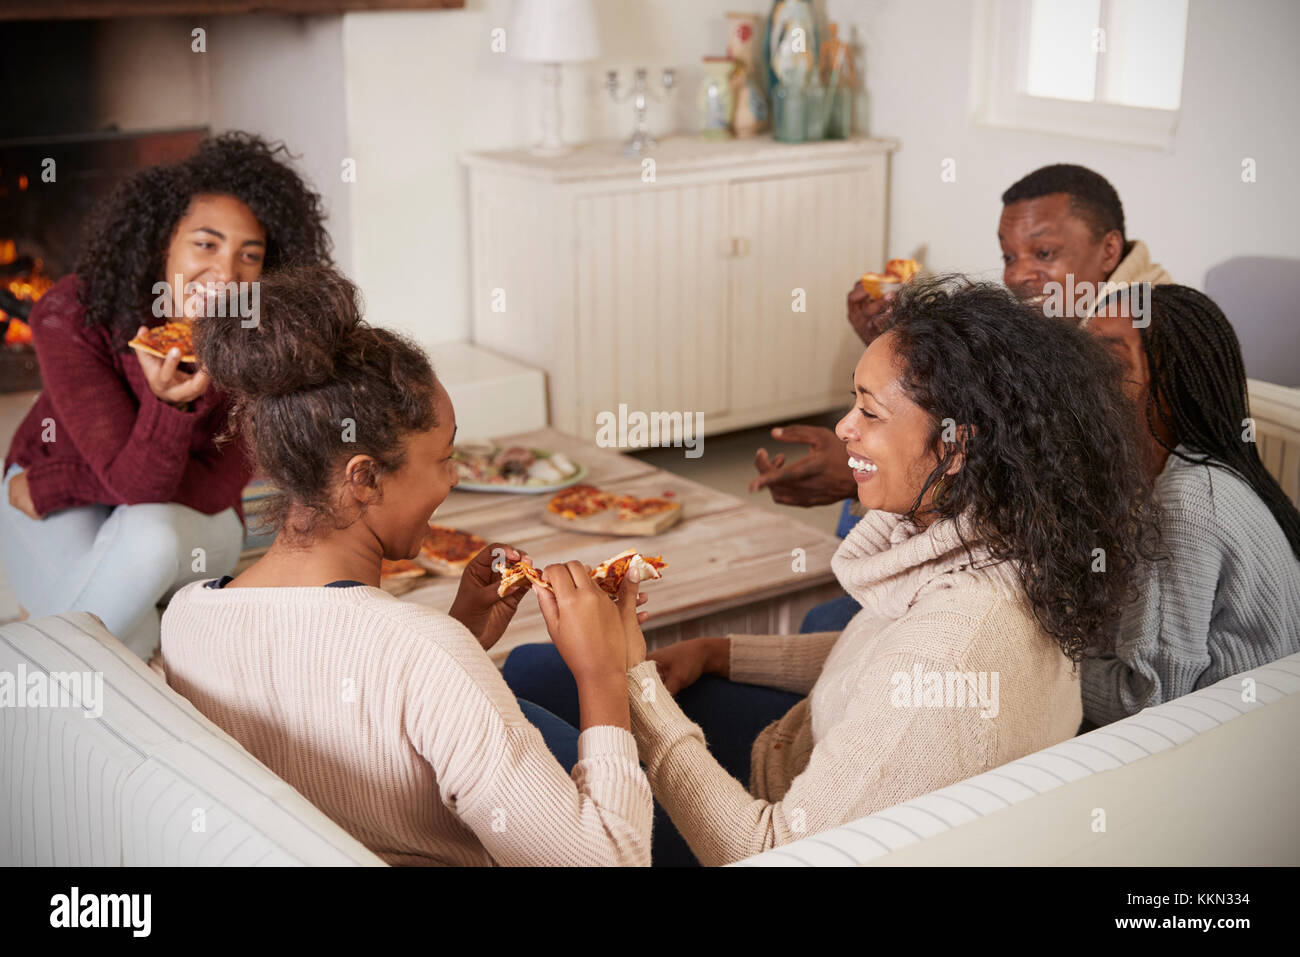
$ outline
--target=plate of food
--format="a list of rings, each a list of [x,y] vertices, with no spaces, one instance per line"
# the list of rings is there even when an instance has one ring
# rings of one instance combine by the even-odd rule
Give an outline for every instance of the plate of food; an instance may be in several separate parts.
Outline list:
[[[646,498],[603,491],[589,484],[575,484],[555,495],[548,504],[542,518],[547,524],[565,529],[603,535],[653,535],[661,533],[679,522],[683,512],[682,505],[670,490],[659,497]]]
[[[862,286],[872,299],[881,299],[886,295],[899,289],[913,278],[920,270],[920,265],[915,259],[890,259],[884,273],[865,273],[861,278]]]
[[[453,458],[460,476],[459,490],[535,494],[559,491],[580,481],[588,473],[585,467],[572,461],[562,453],[519,446],[502,447],[491,443],[463,443],[454,447]]]

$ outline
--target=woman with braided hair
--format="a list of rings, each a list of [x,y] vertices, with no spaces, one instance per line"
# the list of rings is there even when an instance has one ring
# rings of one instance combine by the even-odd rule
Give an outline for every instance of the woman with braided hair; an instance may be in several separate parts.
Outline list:
[[[1211,299],[1188,286],[1151,286],[1149,324],[1136,323],[1127,315],[1094,316],[1087,325],[1128,368],[1126,389],[1142,424],[1143,456],[1161,514],[1161,531],[1166,558],[1153,564],[1140,584],[1140,598],[1124,610],[1113,650],[1083,662],[1083,712],[1090,723],[1104,724],[1300,650],[1300,514],[1259,458],[1248,407],[1247,382],[1239,343],[1227,318]]]

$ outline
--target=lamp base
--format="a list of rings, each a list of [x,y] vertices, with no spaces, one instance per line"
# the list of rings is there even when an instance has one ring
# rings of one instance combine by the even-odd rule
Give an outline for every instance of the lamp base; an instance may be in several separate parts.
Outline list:
[[[542,86],[540,108],[541,131],[539,140],[531,147],[530,152],[538,156],[562,156],[572,151],[572,147],[563,143],[560,135],[561,125],[561,71],[559,63],[544,63],[542,69]]]

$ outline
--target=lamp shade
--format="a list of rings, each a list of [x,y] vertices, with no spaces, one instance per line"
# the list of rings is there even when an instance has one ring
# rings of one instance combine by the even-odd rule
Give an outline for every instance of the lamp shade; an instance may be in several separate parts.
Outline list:
[[[515,0],[512,8],[508,44],[514,56],[525,61],[549,63],[574,62],[594,59],[600,54],[594,0]]]

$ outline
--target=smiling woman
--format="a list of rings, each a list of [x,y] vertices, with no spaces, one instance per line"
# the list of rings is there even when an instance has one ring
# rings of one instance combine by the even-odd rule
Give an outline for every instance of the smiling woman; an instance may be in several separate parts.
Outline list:
[[[842,632],[695,639],[655,651],[629,675],[634,733],[655,794],[700,863],[723,864],[817,833],[974,775],[1076,734],[1083,715],[1075,667],[1088,649],[1106,647],[1124,602],[1135,592],[1133,573],[1140,559],[1151,554],[1155,525],[1114,360],[1083,329],[1044,319],[1003,287],[942,278],[917,282],[902,291],[893,308],[893,326],[869,345],[854,373],[854,406],[836,427],[867,511],[831,561],[836,577],[862,608]],[[518,681],[525,656],[539,686],[564,689],[552,664],[521,648],[506,661],[506,680]],[[559,691],[532,701],[561,716],[572,707]],[[753,685],[794,695],[760,704],[752,699]],[[968,688],[981,694],[934,698],[930,690]],[[746,711],[780,708],[745,728]],[[702,708],[704,695],[731,707]],[[747,748],[730,746],[745,731]]]
[[[288,164],[288,150],[244,133],[231,133],[203,141],[196,156],[177,164],[146,169],[124,181],[88,219],[75,273],[58,282],[35,307],[29,317],[45,389],[17,430],[5,461],[5,493],[0,503],[1,559],[18,601],[33,616],[81,609],[93,612],[136,653],[147,659],[159,641],[158,603],[196,575],[229,571],[238,559],[243,538],[241,494],[250,474],[240,443],[219,449],[214,439],[226,425],[227,401],[202,370],[183,365],[179,348],[160,355],[126,348],[128,341],[175,316],[208,314],[207,290],[245,289],[266,271],[290,262],[328,262],[330,245],[319,198]]]

